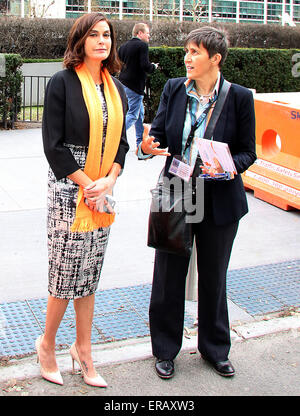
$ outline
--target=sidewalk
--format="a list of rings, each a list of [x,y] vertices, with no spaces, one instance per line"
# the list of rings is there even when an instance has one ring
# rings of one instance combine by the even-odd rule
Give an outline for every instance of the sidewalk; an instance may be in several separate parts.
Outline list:
[[[299,395],[299,366],[300,246],[299,212],[286,212],[253,197],[252,193],[247,194],[250,211],[241,221],[231,258],[228,276],[228,300],[233,343],[230,357],[236,367],[237,375],[231,380],[224,379],[212,372],[196,352],[196,337],[193,323],[196,318],[196,302],[186,302],[186,333],[183,350],[176,360],[177,377],[168,381],[161,380],[154,374],[147,320],[147,312],[152,276],[154,251],[146,246],[147,224],[150,201],[150,190],[155,184],[164,160],[157,158],[147,162],[136,161],[133,138],[129,135],[130,149],[123,175],[119,179],[115,191],[119,212],[112,230],[97,296],[99,309],[106,303],[107,308],[95,315],[93,349],[95,362],[110,386],[106,389],[96,389],[86,386],[79,376],[70,374],[71,360],[67,352],[75,328],[70,328],[71,315],[66,317],[66,326],[60,335],[61,350],[58,354],[58,362],[65,381],[63,388],[41,380],[34,354],[34,339],[42,330],[45,314],[44,306],[47,295],[47,253],[45,229],[47,164],[43,155],[40,129],[26,130],[0,131],[0,225],[1,229],[0,296],[0,353],[4,358],[0,363],[0,395],[100,395],[104,396],[174,395]],[[21,348],[25,350],[5,354],[1,348]],[[17,355],[17,359],[5,362],[5,356]]]
[[[44,380],[39,375],[35,358],[25,359],[23,363],[12,364],[7,370],[8,377],[5,382],[0,382],[0,396],[96,396],[104,398],[101,402],[97,401],[98,405],[111,401],[107,396],[117,396],[115,401],[124,400],[121,396],[128,396],[132,398],[126,401],[135,401],[135,396],[152,396],[159,400],[170,398],[175,401],[178,396],[300,396],[299,379],[300,343],[299,330],[294,329],[287,332],[281,332],[247,340],[234,339],[230,357],[236,368],[236,376],[230,379],[219,376],[201,359],[195,348],[195,339],[192,343],[194,347],[181,351],[175,362],[175,377],[170,380],[162,380],[157,377],[154,370],[154,360],[150,356],[150,347],[148,338],[141,343],[134,343],[130,345],[123,343],[119,347],[109,346],[105,349],[93,348],[93,354],[98,370],[108,383],[108,387],[104,389],[87,386],[83,381],[80,375],[71,375],[71,358],[65,354],[58,354],[57,360],[63,376],[64,386],[55,385]],[[17,378],[21,373],[22,379]]]

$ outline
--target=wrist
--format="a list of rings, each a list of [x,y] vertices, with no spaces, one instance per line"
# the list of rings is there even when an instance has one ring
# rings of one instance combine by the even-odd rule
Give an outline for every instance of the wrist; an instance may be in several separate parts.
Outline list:
[[[116,182],[116,181],[122,169],[120,164],[116,163],[114,163],[107,177],[111,182],[112,180],[112,185],[113,187]]]
[[[108,189],[112,189],[114,186],[116,182],[117,178],[117,176],[115,172],[113,173],[109,173],[107,177],[106,178],[108,186]]]
[[[116,182],[117,177],[116,177],[113,175],[109,176],[108,175],[109,183],[109,187],[112,188],[113,188]]]
[[[140,149],[142,154],[144,155],[148,155],[149,154],[145,152],[143,148],[143,141],[140,145]]]
[[[145,153],[142,149],[142,143],[141,143],[138,148],[137,153],[137,155],[139,160],[147,160],[153,157],[154,156],[150,153],[149,155],[149,153]]]

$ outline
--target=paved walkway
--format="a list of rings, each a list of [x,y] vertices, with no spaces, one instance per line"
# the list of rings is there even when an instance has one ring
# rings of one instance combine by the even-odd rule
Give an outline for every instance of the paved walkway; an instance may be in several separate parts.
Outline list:
[[[70,375],[70,359],[66,349],[75,337],[72,321],[72,305],[70,305],[59,335],[60,350],[58,361],[66,382],[62,388],[50,384],[39,378],[39,370],[34,360],[34,339],[43,329],[47,291],[47,255],[45,226],[47,166],[42,149],[40,128],[29,130],[0,131],[0,227],[1,231],[0,252],[0,353],[2,365],[12,356],[18,357],[0,367],[0,395],[95,395],[233,395],[274,394],[299,395],[299,343],[300,269],[299,265],[300,241],[299,212],[286,212],[253,197],[252,193],[247,194],[250,211],[241,221],[231,258],[228,276],[228,301],[233,343],[231,357],[237,369],[237,375],[231,382],[213,374],[196,353],[196,337],[193,323],[196,318],[196,302],[186,301],[186,330],[183,350],[176,361],[177,377],[167,383],[159,379],[153,373],[147,314],[151,285],[154,251],[146,245],[150,190],[154,185],[164,161],[158,158],[145,162],[137,161],[134,151],[133,135],[128,135],[131,147],[123,175],[119,179],[115,191],[119,212],[112,230],[96,302],[100,309],[95,315],[93,335],[95,362],[109,383],[109,389],[99,390],[87,387],[79,377]],[[276,368],[277,379],[271,379]],[[271,367],[266,360],[272,361]]]

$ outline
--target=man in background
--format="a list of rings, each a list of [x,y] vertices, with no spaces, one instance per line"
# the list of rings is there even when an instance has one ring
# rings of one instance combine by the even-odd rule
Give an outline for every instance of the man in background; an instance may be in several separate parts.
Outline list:
[[[143,104],[144,92],[147,74],[152,73],[158,66],[158,64],[152,63],[149,62],[149,54],[148,45],[150,37],[150,30],[147,24],[143,23],[138,23],[134,25],[132,32],[132,39],[120,46],[119,51],[119,57],[124,65],[120,74],[119,79],[124,86],[128,101],[128,111],[126,117],[126,131],[133,125],[135,125],[136,133],[136,144],[139,145],[142,140],[143,134],[144,107]]]

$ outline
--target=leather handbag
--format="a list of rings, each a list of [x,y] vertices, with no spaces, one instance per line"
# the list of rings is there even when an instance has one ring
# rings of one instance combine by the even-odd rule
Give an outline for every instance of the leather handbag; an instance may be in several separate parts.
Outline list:
[[[156,187],[151,190],[152,198],[148,224],[148,246],[168,253],[188,257],[192,254],[193,238],[191,224],[186,222],[186,212],[185,208],[190,201],[187,200],[192,198],[192,193],[190,189],[173,189],[169,185],[169,180],[166,185],[163,174],[164,168],[159,177]]]

